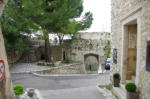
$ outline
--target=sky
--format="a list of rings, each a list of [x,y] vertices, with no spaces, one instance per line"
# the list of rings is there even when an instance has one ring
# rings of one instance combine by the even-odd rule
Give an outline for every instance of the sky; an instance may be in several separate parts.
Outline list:
[[[85,31],[90,32],[110,32],[111,30],[111,0],[84,0],[83,4],[84,8],[84,10],[83,14],[88,11],[92,12],[93,14],[93,18],[94,18],[92,26],[87,30]]]
[[[85,31],[81,31],[84,32],[111,32],[111,0],[83,0],[83,2],[84,10],[82,15],[84,15],[84,13],[89,11],[93,13],[93,18],[94,18],[92,26],[87,30]],[[56,37],[55,35],[51,35],[50,38],[52,38]]]

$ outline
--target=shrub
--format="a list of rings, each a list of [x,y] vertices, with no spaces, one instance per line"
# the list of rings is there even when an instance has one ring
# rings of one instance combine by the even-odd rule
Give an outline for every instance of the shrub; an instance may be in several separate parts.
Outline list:
[[[13,87],[15,95],[20,95],[24,93],[24,87],[21,85],[14,85]]]
[[[120,74],[119,73],[115,73],[113,76],[113,78],[118,79],[120,78]]]
[[[127,83],[125,87],[128,92],[136,92],[136,87],[135,83]]]
[[[68,57],[64,62],[65,63],[71,63],[71,61]]]

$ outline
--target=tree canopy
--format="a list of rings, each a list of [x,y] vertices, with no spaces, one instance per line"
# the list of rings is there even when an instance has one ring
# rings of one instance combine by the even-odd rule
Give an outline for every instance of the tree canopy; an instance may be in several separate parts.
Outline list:
[[[92,18],[92,13],[90,12],[85,13],[85,14],[82,20],[81,21],[77,21],[74,19],[80,17],[81,14],[83,10],[83,1],[81,0],[24,0],[23,3],[24,8],[31,19],[31,16],[33,20],[44,29],[48,32],[46,33],[55,33],[68,34],[72,34],[76,33],[81,30],[84,30],[90,27],[92,23],[93,17]],[[31,14],[28,14],[29,13]]]
[[[78,31],[87,29],[91,26],[93,18],[91,12],[89,12],[85,13],[84,17],[79,21],[75,19],[80,17],[82,12],[83,12],[83,1],[81,0],[10,0],[7,5],[1,18],[0,18],[2,25],[2,31],[4,35],[6,47],[10,50],[10,49],[19,50],[23,50],[26,48],[25,45],[25,39],[22,35],[26,34],[30,34],[38,30],[39,30],[43,31],[44,35],[45,43],[45,55],[50,55],[50,53],[48,53],[49,45],[49,38],[48,34],[51,33],[56,33],[62,42],[64,34],[69,34],[73,35],[77,33]]]
[[[22,6],[22,0],[21,0],[17,2],[13,1],[14,0],[9,0],[9,1],[5,8],[1,17],[0,18],[2,30],[3,36],[4,34],[5,45],[7,50],[23,50],[27,49],[26,43],[26,39],[24,35],[25,34],[30,34],[34,32],[39,29],[39,26],[36,24],[24,14],[24,10]]]

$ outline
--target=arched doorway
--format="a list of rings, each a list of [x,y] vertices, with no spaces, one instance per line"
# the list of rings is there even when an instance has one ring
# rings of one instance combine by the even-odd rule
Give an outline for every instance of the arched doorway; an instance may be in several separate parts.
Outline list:
[[[99,67],[99,55],[91,53],[87,54],[84,55],[84,60],[85,68],[87,72],[97,72]]]

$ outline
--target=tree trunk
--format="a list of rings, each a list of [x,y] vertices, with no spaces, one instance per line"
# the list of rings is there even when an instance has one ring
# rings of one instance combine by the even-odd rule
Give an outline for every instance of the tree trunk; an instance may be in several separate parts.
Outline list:
[[[62,45],[63,41],[63,35],[59,35],[58,38],[59,38],[59,42],[60,46]]]
[[[13,94],[12,85],[10,77],[9,68],[7,60],[6,51],[5,50],[4,41],[1,29],[0,27],[0,59],[3,59],[5,62],[5,73],[4,77],[2,81],[0,81],[0,99],[14,99]],[[0,2],[0,17],[3,11],[3,9],[7,3],[8,0],[2,0],[4,1]]]
[[[45,39],[45,58],[46,62],[51,62],[51,52],[49,44],[49,38]]]

